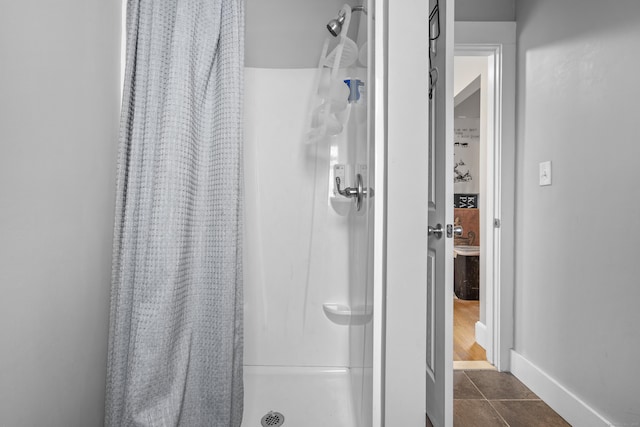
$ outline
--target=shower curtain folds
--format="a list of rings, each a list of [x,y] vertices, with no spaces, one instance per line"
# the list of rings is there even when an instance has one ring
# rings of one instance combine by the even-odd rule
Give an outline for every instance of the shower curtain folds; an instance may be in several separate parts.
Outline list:
[[[105,426],[240,426],[243,407],[242,366],[243,339],[242,322],[242,121],[244,34],[244,0],[129,0],[127,14],[127,48],[118,169]]]

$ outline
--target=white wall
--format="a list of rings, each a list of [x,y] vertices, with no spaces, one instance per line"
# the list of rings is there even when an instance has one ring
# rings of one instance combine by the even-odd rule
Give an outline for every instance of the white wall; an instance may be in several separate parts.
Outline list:
[[[478,89],[465,99],[455,106],[454,113],[455,118],[480,118],[480,89]]]
[[[455,5],[455,21],[515,21],[515,0],[485,0],[481,1],[475,0],[456,0]]]
[[[335,18],[344,4],[357,5],[366,3],[366,0],[246,0],[246,27],[245,65],[249,67],[276,68],[313,68],[318,66],[318,56],[326,37],[331,37],[326,27],[329,20]],[[351,39],[356,40],[358,23],[364,14],[354,13],[348,35]]]
[[[294,366],[349,367],[349,326],[335,324],[326,317],[322,307],[324,303],[349,304],[349,243],[347,231],[348,218],[334,213],[328,202],[329,168],[329,146],[324,140],[316,154],[316,145],[304,143],[309,101],[314,83],[315,69],[271,69],[245,68],[245,189],[246,196],[245,223],[245,347],[244,364],[260,366]],[[319,179],[314,179],[317,160]]]
[[[640,38],[640,1],[620,0],[612,3],[595,0],[519,0],[517,4],[518,56],[516,294],[515,351],[521,355],[615,425],[637,425],[640,421],[640,385],[637,366],[640,356],[640,309],[640,282],[638,278],[638,244],[640,236],[637,160],[640,156],[637,100],[640,96],[638,42]],[[552,160],[552,187],[538,187],[538,163]]]
[[[17,2],[1,0],[0,17],[0,293],[0,426],[101,426],[103,422],[109,302],[119,90],[120,1],[86,0],[68,0],[61,2],[34,0]]]
[[[486,56],[474,56],[456,55],[454,58],[454,96],[456,96],[470,84],[479,76],[483,76],[482,80],[486,86],[487,60]]]

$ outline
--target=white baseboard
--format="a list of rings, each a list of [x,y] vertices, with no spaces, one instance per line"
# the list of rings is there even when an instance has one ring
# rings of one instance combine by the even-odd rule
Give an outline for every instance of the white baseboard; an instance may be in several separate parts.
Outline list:
[[[486,350],[487,348],[487,328],[485,324],[484,324],[479,321],[478,320],[475,324],[475,339],[476,343]]]
[[[511,349],[511,373],[515,376],[535,393],[546,403],[568,422],[574,426],[610,427],[614,426],[587,404],[557,381],[521,355]]]

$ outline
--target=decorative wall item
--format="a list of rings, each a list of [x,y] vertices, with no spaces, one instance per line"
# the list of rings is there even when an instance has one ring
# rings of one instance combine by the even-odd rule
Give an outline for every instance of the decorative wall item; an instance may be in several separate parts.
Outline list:
[[[454,208],[479,208],[479,194],[454,194]]]
[[[480,143],[479,118],[456,118],[454,125],[454,193],[460,193],[475,194],[479,193],[479,163]]]

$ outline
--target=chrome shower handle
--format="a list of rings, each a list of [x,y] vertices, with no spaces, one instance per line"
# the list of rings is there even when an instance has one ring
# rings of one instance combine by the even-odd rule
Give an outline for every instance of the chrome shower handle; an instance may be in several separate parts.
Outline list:
[[[362,175],[357,173],[356,178],[356,187],[348,187],[343,189],[342,190],[340,186],[341,182],[340,177],[335,177],[336,191],[341,195],[348,198],[355,198],[356,204],[356,210],[360,211],[362,207],[362,202],[366,192],[363,188]]]
[[[340,184],[341,186],[341,181],[340,177],[336,177],[335,179],[336,189],[339,194],[345,197],[349,198],[358,197],[360,193],[361,185],[361,178],[359,187],[349,187],[342,189],[341,190]],[[360,176],[359,174],[358,177]]]

